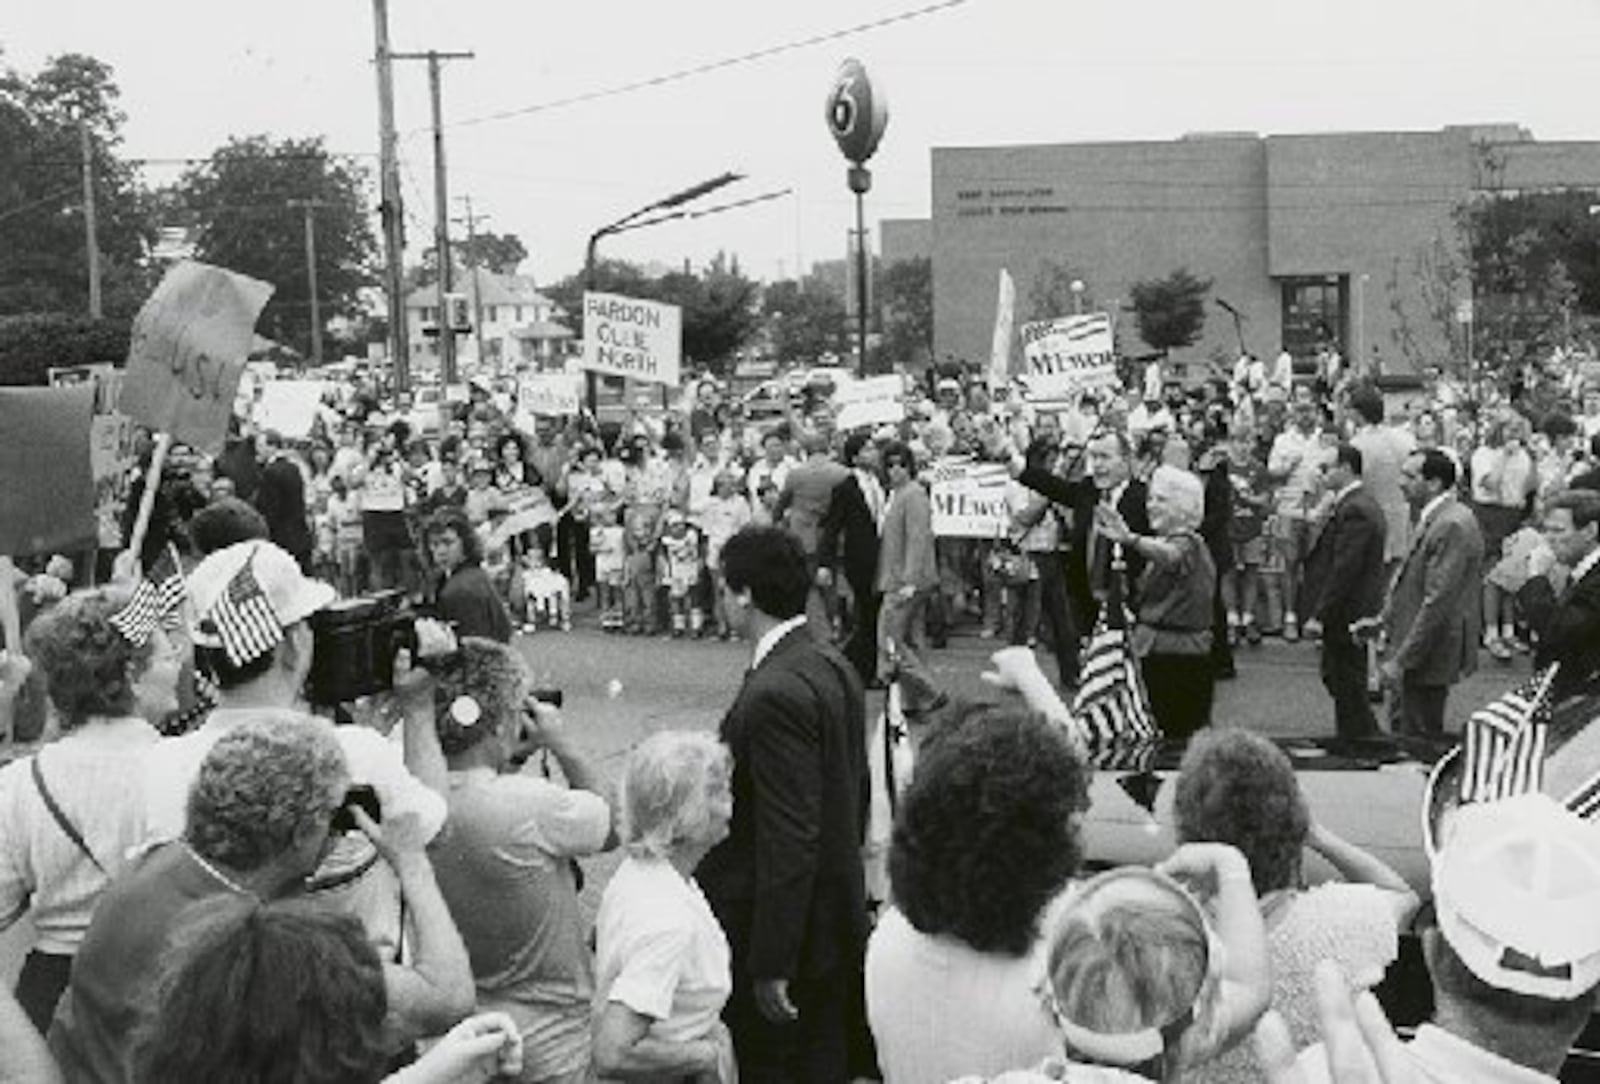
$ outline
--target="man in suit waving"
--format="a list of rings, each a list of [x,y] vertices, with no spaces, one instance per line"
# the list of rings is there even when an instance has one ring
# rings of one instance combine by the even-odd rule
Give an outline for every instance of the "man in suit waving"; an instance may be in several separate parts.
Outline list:
[[[1476,670],[1481,625],[1480,602],[1484,540],[1474,515],[1455,498],[1456,466],[1441,450],[1427,449],[1408,456],[1401,476],[1410,501],[1422,505],[1416,529],[1391,593],[1384,620],[1389,656],[1380,667],[1385,683],[1398,693],[1396,732],[1416,737],[1441,736],[1449,686]]]
[[[754,648],[750,670],[719,730],[733,757],[733,813],[728,837],[702,861],[696,876],[733,949],[734,990],[723,1013],[732,1033],[743,1080],[842,1084],[849,1079],[849,1047],[854,1015],[861,1013],[861,969],[868,923],[861,859],[868,795],[863,687],[848,660],[806,631],[805,602],[812,582],[799,541],[780,527],[747,527],[730,538],[721,554],[724,600],[731,622]]]
[[[1363,453],[1351,444],[1340,444],[1331,463],[1323,467],[1323,484],[1334,496],[1330,515],[1308,558],[1307,567],[1317,602],[1313,611],[1323,630],[1321,645],[1321,678],[1334,702],[1336,730],[1342,740],[1372,739],[1381,733],[1367,697],[1367,652],[1365,642],[1351,631],[1369,623],[1374,629],[1384,601],[1386,526],[1384,512],[1363,483]]]
[[[836,575],[841,572],[853,595],[851,626],[843,649],[865,684],[876,681],[876,635],[880,601],[876,585],[880,538],[879,530],[888,501],[877,474],[878,452],[868,433],[856,432],[845,439],[842,458],[849,472],[836,486],[819,527],[817,582],[826,589],[834,585]]]

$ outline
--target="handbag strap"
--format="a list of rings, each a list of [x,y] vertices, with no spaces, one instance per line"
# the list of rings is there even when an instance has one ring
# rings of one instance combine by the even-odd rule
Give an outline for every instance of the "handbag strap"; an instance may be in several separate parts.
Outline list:
[[[37,790],[47,809],[64,833],[101,874],[110,875],[90,849],[82,835],[58,804],[45,782],[40,764],[41,757],[37,754],[33,757],[31,765],[32,777]]]

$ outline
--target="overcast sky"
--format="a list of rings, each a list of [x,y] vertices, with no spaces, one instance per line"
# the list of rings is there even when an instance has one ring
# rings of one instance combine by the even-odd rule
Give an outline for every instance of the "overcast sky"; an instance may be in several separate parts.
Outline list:
[[[590,231],[672,191],[731,169],[749,178],[707,199],[707,205],[788,188],[792,194],[759,206],[607,239],[603,253],[635,260],[701,264],[720,248],[738,254],[748,272],[767,279],[842,253],[854,213],[841,159],[824,125],[823,104],[840,60],[857,55],[890,98],[889,130],[874,161],[868,218],[927,216],[931,147],[1174,138],[1190,131],[1432,130],[1459,123],[1516,121],[1542,140],[1600,140],[1595,73],[1600,71],[1600,0],[1542,0],[1474,5],[1455,0],[1347,0],[1335,5],[1252,0],[1134,4],[1121,0],[966,0],[876,29],[644,89],[563,106],[534,108],[917,11],[937,0],[580,0],[391,0],[391,37],[396,50],[473,50],[477,58],[446,66],[444,96],[452,195],[471,195],[489,230],[517,232],[533,255],[524,268],[543,283],[577,270]],[[125,154],[148,158],[203,157],[232,135],[325,136],[329,147],[375,166],[377,141],[372,12],[368,0],[17,0],[0,21],[0,62],[30,72],[61,51],[87,52],[113,64],[128,117]],[[395,65],[409,241],[420,249],[434,221],[426,64]],[[146,179],[165,183],[177,170],[152,166]]]

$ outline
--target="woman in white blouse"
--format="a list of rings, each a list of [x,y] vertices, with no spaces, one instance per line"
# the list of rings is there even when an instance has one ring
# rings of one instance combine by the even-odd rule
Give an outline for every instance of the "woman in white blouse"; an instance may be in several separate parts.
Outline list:
[[[730,1084],[737,1079],[731,1038],[719,1015],[732,989],[729,947],[725,935],[691,874],[705,854],[727,835],[732,806],[730,787],[731,762],[726,748],[707,733],[666,731],[648,737],[631,753],[619,795],[622,837],[628,855],[604,891],[596,923],[598,992],[593,1065],[602,1078]]]
[[[18,978],[17,996],[38,1029],[46,1031],[100,894],[145,835],[145,798],[139,760],[160,736],[151,723],[177,710],[177,684],[183,654],[156,623],[141,635],[121,633],[111,619],[123,611],[133,593],[125,586],[109,586],[71,594],[32,623],[24,646],[44,680],[63,735],[34,754],[0,768],[0,930],[8,928],[30,911],[38,939]]]

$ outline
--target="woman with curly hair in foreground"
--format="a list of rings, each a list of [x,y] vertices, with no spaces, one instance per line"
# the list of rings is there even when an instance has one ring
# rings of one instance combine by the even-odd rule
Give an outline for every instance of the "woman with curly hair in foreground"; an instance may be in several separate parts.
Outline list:
[[[414,1064],[386,1078],[385,1020],[387,1000],[382,963],[357,920],[302,901],[262,902],[232,895],[196,904],[186,915],[187,934],[167,952],[155,1013],[150,1014],[134,1058],[138,1084],[184,1084],[219,1081],[235,1084],[432,1084],[487,1080],[520,1067],[520,1039],[508,1018],[486,1013],[459,1024]]]
[[[1284,1019],[1297,1048],[1317,1039],[1313,977],[1315,965],[1322,959],[1335,960],[1356,991],[1376,985],[1398,953],[1398,932],[1410,922],[1419,901],[1404,880],[1387,865],[1312,821],[1291,761],[1275,744],[1246,730],[1230,729],[1200,733],[1193,739],[1182,761],[1175,798],[1176,829],[1179,843],[1229,843],[1246,856],[1266,928],[1273,978],[1271,1005]],[[1210,1063],[1192,1069],[1192,1080],[1210,1083],[1260,1080],[1263,1076],[1249,1044],[1241,1044]],[[1346,881],[1305,888],[1302,858],[1308,847]]]
[[[1036,1062],[1060,1050],[1060,1039],[1032,987],[1042,967],[1039,941],[1042,916],[1076,870],[1080,861],[1079,816],[1087,806],[1088,769],[1062,729],[1025,710],[976,707],[951,722],[921,750],[914,779],[902,797],[888,859],[894,906],[885,912],[871,936],[866,961],[867,1012],[886,1079],[901,1084],[948,1080],[966,1074],[987,1075]]]

